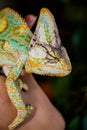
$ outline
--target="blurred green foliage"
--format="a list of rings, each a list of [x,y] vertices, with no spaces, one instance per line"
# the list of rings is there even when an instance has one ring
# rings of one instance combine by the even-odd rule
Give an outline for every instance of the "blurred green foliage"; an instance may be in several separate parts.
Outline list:
[[[65,120],[67,123],[66,130],[87,130],[87,89],[87,2],[85,1],[73,1],[69,0],[63,1],[65,0],[60,0],[61,5],[62,3],[63,8],[62,17],[63,15],[63,20],[65,20],[66,24],[64,23],[66,26],[68,23],[67,29],[64,27],[66,29],[65,32],[65,36],[68,30],[71,31],[69,35],[68,33],[69,40],[71,45],[69,49],[68,47],[69,54],[70,52],[70,57],[72,65],[72,71],[70,75],[66,77],[62,78],[53,78],[52,80],[53,86],[55,93],[55,102],[56,106],[62,113],[65,118]],[[67,39],[66,37],[65,40]]]

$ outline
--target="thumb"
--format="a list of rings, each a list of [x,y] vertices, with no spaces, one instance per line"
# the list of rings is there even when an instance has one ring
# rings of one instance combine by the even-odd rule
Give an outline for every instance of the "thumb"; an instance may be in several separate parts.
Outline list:
[[[25,15],[25,20],[30,28],[32,28],[37,18],[36,16],[32,15],[27,15],[26,17]]]

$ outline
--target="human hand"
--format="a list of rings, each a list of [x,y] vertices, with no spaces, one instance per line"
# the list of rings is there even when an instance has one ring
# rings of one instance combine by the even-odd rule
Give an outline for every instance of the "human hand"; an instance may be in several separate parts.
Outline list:
[[[14,130],[64,130],[65,124],[64,120],[62,116],[59,111],[57,111],[55,107],[52,105],[50,101],[46,95],[42,90],[35,80],[31,74],[26,74],[28,73],[23,72],[21,78],[28,86],[29,88],[28,92],[21,92],[22,95],[24,100],[25,104],[32,104],[34,106],[34,110],[30,116],[22,123],[21,123],[19,127]],[[6,90],[5,81],[6,80],[5,77],[1,76],[0,77],[0,130],[8,130],[8,125],[13,121],[16,116],[17,112],[15,108],[11,102],[9,98]],[[32,15],[29,15],[25,17],[25,18],[27,22],[31,29],[34,23],[36,18]]]

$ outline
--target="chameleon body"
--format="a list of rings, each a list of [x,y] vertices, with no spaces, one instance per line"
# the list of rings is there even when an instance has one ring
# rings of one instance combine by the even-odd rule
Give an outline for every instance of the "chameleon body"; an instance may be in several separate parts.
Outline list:
[[[27,85],[22,82],[20,78],[19,80],[19,75],[21,74],[23,67],[25,67],[25,71],[29,73],[34,73],[43,75],[56,76],[63,76],[68,75],[71,71],[71,64],[69,58],[65,49],[61,44],[61,42],[58,31],[57,26],[55,22],[54,16],[52,14],[47,8],[43,8],[41,9],[36,28],[34,34],[32,33],[26,23],[23,19],[17,12],[12,9],[8,8],[7,8],[0,10],[0,66],[2,66],[5,74],[7,76],[6,81],[6,85],[8,94],[11,101],[17,110],[17,115],[13,122],[8,126],[9,129],[13,129],[19,125],[32,111],[33,108],[31,104],[31,106],[26,106],[23,101],[20,92],[23,87],[27,92],[28,88]],[[5,72],[5,69],[7,69],[8,73]]]

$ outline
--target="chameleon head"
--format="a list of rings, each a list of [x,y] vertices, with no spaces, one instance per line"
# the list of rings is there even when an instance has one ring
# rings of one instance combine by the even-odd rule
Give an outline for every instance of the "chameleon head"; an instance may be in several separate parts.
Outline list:
[[[61,44],[61,42],[58,31],[57,26],[55,22],[55,20],[52,14],[48,9],[44,8],[42,8],[40,12],[40,14],[36,29],[34,34],[32,38],[30,43],[29,58],[27,59],[26,66],[26,71],[29,72],[46,75],[53,76],[63,76],[68,75],[71,71],[71,64],[69,58],[65,49]]]
[[[71,64],[68,56],[66,51],[64,47],[61,46],[61,47],[57,49],[58,48],[52,48],[48,46],[48,47],[47,49],[45,45],[45,47],[37,45],[36,45],[31,49],[30,50],[29,57],[26,64],[26,71],[29,72],[30,72],[38,74],[53,76],[63,76],[68,75],[71,71]]]

